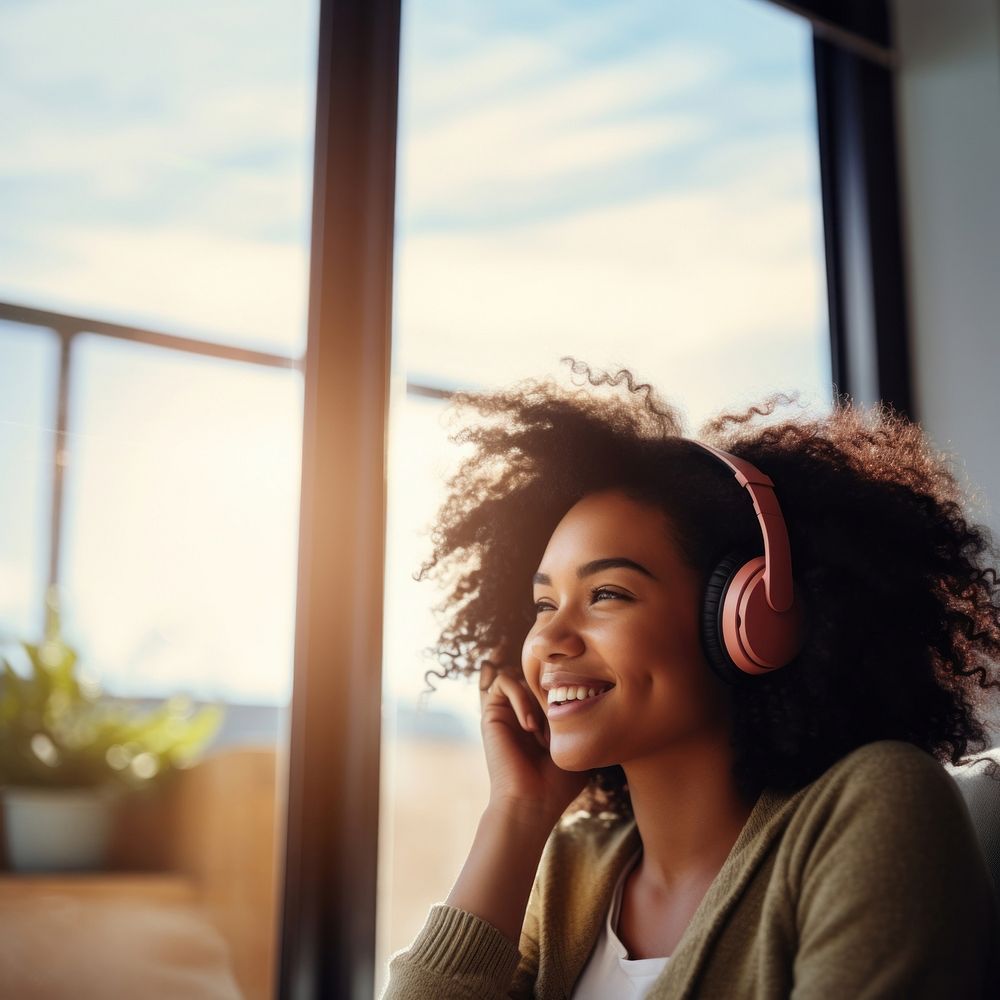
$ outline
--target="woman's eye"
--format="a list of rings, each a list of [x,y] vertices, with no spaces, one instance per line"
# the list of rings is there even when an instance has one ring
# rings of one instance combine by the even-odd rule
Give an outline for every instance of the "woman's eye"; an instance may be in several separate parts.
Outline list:
[[[608,597],[624,600],[629,600],[627,596],[618,592],[600,587],[591,591],[591,599],[595,603]]]
[[[591,603],[598,603],[610,598],[626,601],[631,600],[628,596],[619,592],[602,587],[591,589],[590,596]],[[536,616],[544,611],[556,610],[553,604],[543,601],[537,601],[533,603]]]

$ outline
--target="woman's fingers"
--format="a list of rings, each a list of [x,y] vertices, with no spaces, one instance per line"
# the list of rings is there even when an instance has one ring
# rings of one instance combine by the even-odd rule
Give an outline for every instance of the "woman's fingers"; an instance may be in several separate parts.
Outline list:
[[[504,698],[510,705],[522,728],[543,736],[543,728],[536,716],[537,706],[533,705],[534,699],[530,692],[522,682],[498,671],[485,689],[481,688],[481,705],[484,711],[493,699],[498,703]],[[544,746],[545,741],[540,740]]]
[[[495,647],[489,651],[481,669],[481,708],[483,712],[494,698],[499,705],[505,700],[511,707],[522,728],[532,733],[542,747],[547,748],[550,742],[544,714],[526,683],[511,674],[504,673],[501,666],[506,661],[505,648]]]

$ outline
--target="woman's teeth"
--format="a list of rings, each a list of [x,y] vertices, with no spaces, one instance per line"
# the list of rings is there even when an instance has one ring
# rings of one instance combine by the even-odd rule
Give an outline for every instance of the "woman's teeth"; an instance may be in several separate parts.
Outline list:
[[[582,700],[588,697],[597,696],[610,688],[604,686],[587,688],[583,686],[573,687],[564,686],[552,689],[548,693],[548,704],[550,705],[570,700]]]

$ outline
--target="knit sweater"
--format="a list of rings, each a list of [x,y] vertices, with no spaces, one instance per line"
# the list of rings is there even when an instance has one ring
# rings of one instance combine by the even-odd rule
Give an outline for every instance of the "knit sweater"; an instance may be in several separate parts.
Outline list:
[[[835,763],[815,781],[792,793],[764,789],[723,865],[702,900],[666,966],[651,987],[646,1000],[697,998],[736,1000],[896,1000],[979,1000],[1000,995],[1000,916],[989,873],[966,806],[953,779],[930,754],[906,742],[885,739],[862,746]],[[518,947],[489,922],[461,909],[436,903],[411,946],[391,956],[383,1000],[492,1000],[496,998],[569,999],[604,923],[617,877],[642,842],[634,820],[579,812],[564,814],[546,842],[531,891]]]

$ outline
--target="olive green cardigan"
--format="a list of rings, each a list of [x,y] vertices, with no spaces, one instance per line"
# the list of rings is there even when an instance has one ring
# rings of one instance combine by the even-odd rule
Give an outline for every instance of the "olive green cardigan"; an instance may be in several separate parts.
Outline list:
[[[646,995],[649,1000],[690,998],[832,1000],[974,1000],[1000,996],[1000,918],[990,876],[965,803],[953,779],[933,757],[907,742],[887,740],[870,743],[843,757],[812,783],[793,793],[763,792],[665,968]],[[634,820],[579,812],[563,816],[546,843],[528,903],[518,948],[491,924],[468,912],[443,904],[432,905],[426,923],[408,949],[393,954],[383,1000],[489,1000],[496,997],[568,1000],[601,930],[618,874],[641,842]]]

